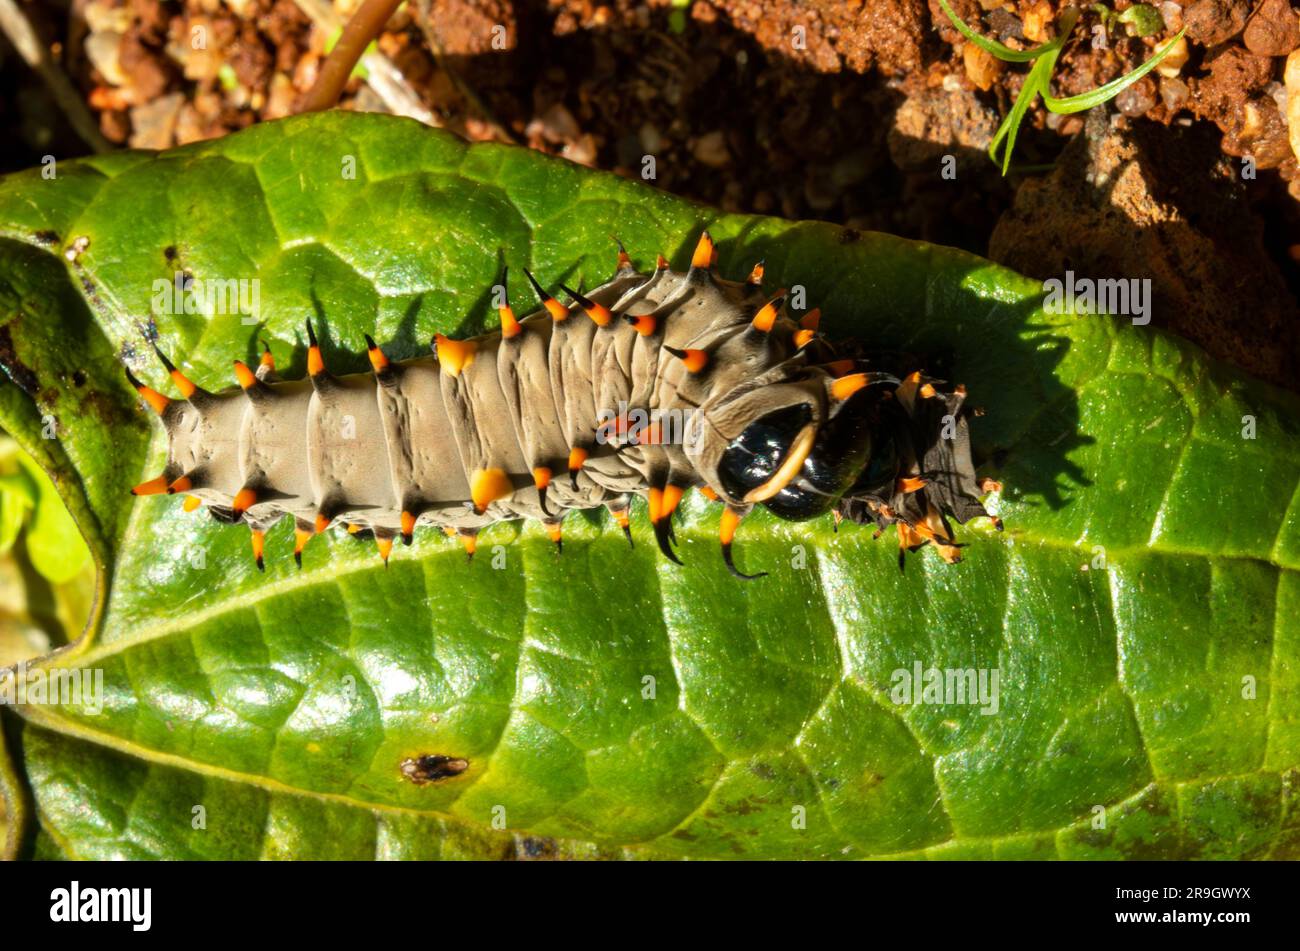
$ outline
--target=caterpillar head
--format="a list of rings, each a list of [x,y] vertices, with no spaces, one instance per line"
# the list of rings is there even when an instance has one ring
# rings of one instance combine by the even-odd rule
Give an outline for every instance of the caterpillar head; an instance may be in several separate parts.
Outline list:
[[[714,474],[714,481],[727,501],[738,506],[761,503],[783,518],[800,521],[826,514],[859,481],[873,453],[873,427],[881,390],[864,385],[838,399],[835,380],[819,369],[791,382],[755,386],[740,391],[718,405],[705,408],[697,466]]]
[[[785,309],[785,292],[766,300],[752,277],[746,285],[719,279],[711,272],[712,240],[704,234],[685,280],[691,295],[686,312],[712,316],[665,348],[674,358],[661,378],[660,405],[685,405],[693,410],[684,450],[695,473],[727,507],[722,526],[723,552],[731,569],[730,538],[739,519],[758,503],[785,519],[806,520],[826,513],[883,527],[897,525],[903,551],[933,543],[945,561],[961,560],[947,518],[963,523],[986,512],[978,498],[986,490],[976,477],[970,452],[965,391],[915,372],[905,378],[867,370],[855,345],[836,346],[818,335],[819,310],[808,311],[796,322]],[[660,514],[655,531],[666,554],[667,519]]]
[[[906,550],[932,542],[947,561],[961,560],[946,520],[951,517],[962,523],[986,512],[978,498],[982,491],[971,460],[964,387],[941,390],[941,383],[914,373],[902,380],[885,373],[846,372],[852,368],[842,362],[819,366],[777,368],[790,376],[777,383],[768,375],[702,406],[703,422],[692,454],[695,464],[726,503],[740,510],[761,503],[781,518],[803,521],[833,511],[836,516],[883,526],[897,524]]]

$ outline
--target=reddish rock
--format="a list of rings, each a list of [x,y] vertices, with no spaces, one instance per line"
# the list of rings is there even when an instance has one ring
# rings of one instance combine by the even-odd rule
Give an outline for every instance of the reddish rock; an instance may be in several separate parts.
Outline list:
[[[1264,0],[1246,25],[1243,40],[1247,49],[1259,56],[1285,56],[1300,44],[1300,19],[1287,0]]]
[[[1191,38],[1205,46],[1214,46],[1225,42],[1242,32],[1246,25],[1251,6],[1248,0],[1197,0],[1184,9],[1184,23]]]
[[[748,0],[713,0],[712,5],[737,28],[752,34],[760,44],[785,57],[825,73],[846,70],[862,73],[875,68],[888,75],[902,75],[924,67],[923,49],[930,34],[931,13],[924,0],[807,0],[800,4],[765,5]]]
[[[1212,355],[1279,385],[1292,386],[1300,352],[1300,328],[1294,301],[1283,278],[1265,250],[1262,223],[1251,212],[1247,196],[1254,183],[1240,178],[1241,162],[1223,159],[1214,131],[1203,127],[1181,129],[1115,117],[1111,122],[1097,109],[1088,116],[1087,132],[1068,147],[1049,176],[1025,179],[1011,208],[1001,216],[990,239],[989,258],[1037,278],[1062,277],[1067,269],[1084,278],[1150,278],[1154,299],[1151,324],[1169,329],[1199,344]]]
[[[1214,121],[1225,133],[1233,134],[1240,129],[1246,118],[1244,110],[1245,102],[1264,88],[1272,80],[1275,63],[1270,59],[1253,55],[1240,47],[1232,46],[1220,51],[1209,64],[1210,75],[1195,82],[1190,107],[1198,116]]]
[[[138,103],[147,102],[160,96],[169,88],[176,74],[175,66],[160,51],[144,40],[140,28],[134,25],[123,37],[119,49],[119,63],[131,89],[132,101]]]
[[[130,122],[127,112],[123,110],[107,110],[100,113],[100,129],[105,138],[115,144],[125,144],[130,134]]]
[[[1287,124],[1273,98],[1261,95],[1252,98],[1243,104],[1243,121],[1229,135],[1225,135],[1222,146],[1226,153],[1237,157],[1250,156],[1258,169],[1276,168],[1292,157]]]
[[[240,30],[238,37],[231,46],[228,52],[228,61],[240,83],[249,89],[265,89],[275,68],[275,60],[253,24],[245,23]]]

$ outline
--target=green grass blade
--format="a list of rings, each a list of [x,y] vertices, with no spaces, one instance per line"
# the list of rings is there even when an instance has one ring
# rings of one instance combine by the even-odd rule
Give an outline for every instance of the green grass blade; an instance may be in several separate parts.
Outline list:
[[[939,4],[954,26],[963,36],[975,45],[1001,60],[1009,62],[1029,62],[1062,45],[1073,27],[1078,14],[1069,11],[1061,17],[1061,33],[1057,38],[1049,42],[1025,51],[1016,51],[1000,43],[977,34],[954,13],[945,0],[939,0]]]
[[[1052,51],[1035,63],[1025,80],[1010,113],[1004,123],[1007,128],[1007,139],[1002,159],[1002,175],[1006,175],[1009,169],[1010,158],[1013,150],[1019,126],[1037,94],[1046,91],[1048,80],[1060,51]]]
[[[1060,114],[1068,114],[1084,111],[1109,100],[1144,76],[1159,64],[1185,32],[1185,27],[1162,47],[1153,57],[1131,72],[1089,92],[1062,99],[1055,99],[1045,89],[1043,95],[1045,104],[1050,111]]]
[[[992,140],[987,151],[990,159],[996,164],[1000,164],[997,153],[998,147],[1001,142],[1009,133],[1013,116],[1009,113],[1003,120]]]

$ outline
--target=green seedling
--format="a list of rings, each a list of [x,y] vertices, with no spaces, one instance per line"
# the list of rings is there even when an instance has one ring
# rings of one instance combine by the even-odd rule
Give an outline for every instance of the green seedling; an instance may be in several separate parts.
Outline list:
[[[1124,24],[1129,35],[1143,37],[1155,35],[1165,28],[1164,20],[1159,11],[1153,6],[1149,4],[1135,4],[1118,15],[1119,22]]]
[[[1048,110],[1060,114],[1070,114],[1084,111],[1110,100],[1155,68],[1184,33],[1185,28],[1161,46],[1153,56],[1136,69],[1091,91],[1062,99],[1054,98],[1050,92],[1051,77],[1062,50],[1079,18],[1081,12],[1072,8],[1063,12],[1058,22],[1059,34],[1055,39],[1027,50],[1018,51],[975,33],[953,11],[945,0],[939,0],[940,6],[958,31],[969,41],[999,59],[1009,62],[1032,62],[1031,67],[1011,111],[1001,124],[988,149],[990,159],[1001,164],[1003,176],[1007,173],[1018,129],[1035,97],[1040,94]],[[1000,145],[1002,149],[1000,161],[998,153]]]
[[[1117,25],[1123,24],[1128,35],[1142,37],[1156,35],[1165,28],[1163,17],[1155,7],[1149,4],[1141,3],[1132,5],[1119,14],[1103,3],[1094,3],[1091,8],[1101,20],[1103,26],[1108,33],[1114,31]]]

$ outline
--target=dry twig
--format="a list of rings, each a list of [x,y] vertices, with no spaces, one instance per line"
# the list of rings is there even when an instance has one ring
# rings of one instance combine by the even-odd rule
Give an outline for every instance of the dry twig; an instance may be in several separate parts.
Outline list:
[[[325,60],[315,83],[300,103],[299,112],[321,111],[335,106],[357,62],[363,60],[369,74],[367,81],[391,112],[412,118],[432,126],[441,124],[421,100],[389,58],[381,53],[365,51],[400,4],[402,0],[366,0],[345,26],[337,42]],[[341,23],[327,0],[295,0],[298,7],[327,35],[333,35]]]

